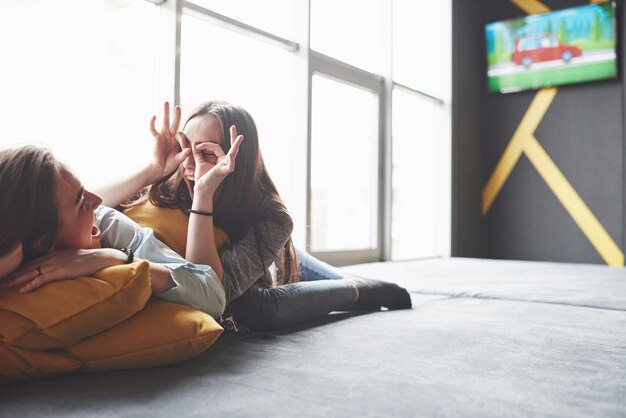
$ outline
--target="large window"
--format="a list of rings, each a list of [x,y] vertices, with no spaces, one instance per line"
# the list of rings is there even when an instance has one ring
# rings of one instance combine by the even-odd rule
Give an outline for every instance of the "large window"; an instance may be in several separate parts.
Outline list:
[[[439,179],[445,175],[445,168],[440,166],[445,156],[442,151],[439,131],[442,130],[440,104],[428,98],[397,88],[393,94],[393,116],[392,191],[392,212],[391,251],[393,259],[409,259],[437,255],[445,237],[441,231],[445,230],[446,212],[442,199],[445,192]]]
[[[337,264],[448,255],[450,243],[450,0],[433,1],[419,0],[165,0],[33,0],[0,2],[0,30],[3,64],[0,68],[0,112],[5,122],[0,125],[0,146],[28,142],[47,143],[91,186],[113,180],[138,169],[150,158],[151,144],[148,122],[166,100],[182,105],[184,115],[202,101],[220,99],[241,105],[251,113],[257,123],[263,158],[294,219],[294,243],[326,260]]]
[[[315,252],[346,250],[369,250],[378,248],[378,146],[378,96],[373,92],[320,76],[314,75],[312,87],[311,186],[311,250]]]

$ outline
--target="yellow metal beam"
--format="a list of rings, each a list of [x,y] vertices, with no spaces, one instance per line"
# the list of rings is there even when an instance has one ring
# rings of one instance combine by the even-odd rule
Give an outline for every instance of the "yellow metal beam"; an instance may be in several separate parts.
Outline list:
[[[536,95],[523,118],[504,151],[492,174],[487,182],[483,191],[483,197],[482,212],[483,216],[488,213],[495,199],[503,186],[509,177],[514,167],[518,161],[524,149],[524,145],[527,140],[534,135],[535,131],[548,109],[557,93],[557,88],[549,88],[539,90]]]
[[[528,14],[534,14],[545,13],[551,10],[539,0],[511,0],[516,6]]]
[[[530,136],[524,143],[524,153],[562,205],[607,264],[614,267],[624,266],[624,255],[620,249],[599,221],[565,177],[534,136]]]

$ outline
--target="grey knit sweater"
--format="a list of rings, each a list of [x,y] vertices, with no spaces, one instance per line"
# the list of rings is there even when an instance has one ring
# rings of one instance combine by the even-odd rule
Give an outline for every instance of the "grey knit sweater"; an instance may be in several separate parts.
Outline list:
[[[258,230],[262,238],[261,242],[266,244],[269,248],[258,248],[255,232],[252,228],[238,241],[231,244],[230,248],[222,253],[221,260],[224,271],[223,284],[226,296],[226,302],[229,303],[254,285],[269,287],[273,284],[269,268],[275,260],[276,255],[280,255],[283,247],[289,238],[293,228],[293,222],[284,205],[269,198],[264,198],[260,204],[259,210],[262,215],[271,213],[272,221],[261,221],[258,225]]]

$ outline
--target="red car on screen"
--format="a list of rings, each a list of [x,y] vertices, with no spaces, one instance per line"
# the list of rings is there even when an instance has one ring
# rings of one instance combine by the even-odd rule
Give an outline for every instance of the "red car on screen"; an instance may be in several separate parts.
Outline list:
[[[562,60],[566,63],[570,62],[572,58],[577,57],[582,55],[582,50],[578,47],[574,45],[566,45],[561,42],[555,34],[541,34],[537,35],[531,35],[522,37],[516,40],[515,49],[512,55],[512,61],[517,65],[522,65],[528,69],[533,63],[557,60]]]

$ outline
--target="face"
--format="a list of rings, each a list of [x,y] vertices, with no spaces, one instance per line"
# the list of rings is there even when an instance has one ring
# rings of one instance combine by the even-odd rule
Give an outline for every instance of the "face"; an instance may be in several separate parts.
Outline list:
[[[181,148],[191,148],[192,152],[183,163],[181,166],[181,173],[188,188],[190,196],[193,198],[193,188],[196,180],[207,172],[217,164],[218,158],[217,152],[223,154],[224,138],[221,124],[218,119],[213,116],[207,115],[192,118],[186,125],[183,132],[184,138],[181,144]],[[214,144],[215,151],[209,149],[197,150],[196,146],[202,143],[207,143]]]
[[[95,224],[95,210],[103,202],[100,197],[86,190],[75,176],[67,170],[62,169],[56,184],[56,199],[59,216],[59,231],[55,249],[87,249],[100,247],[100,231]]]

